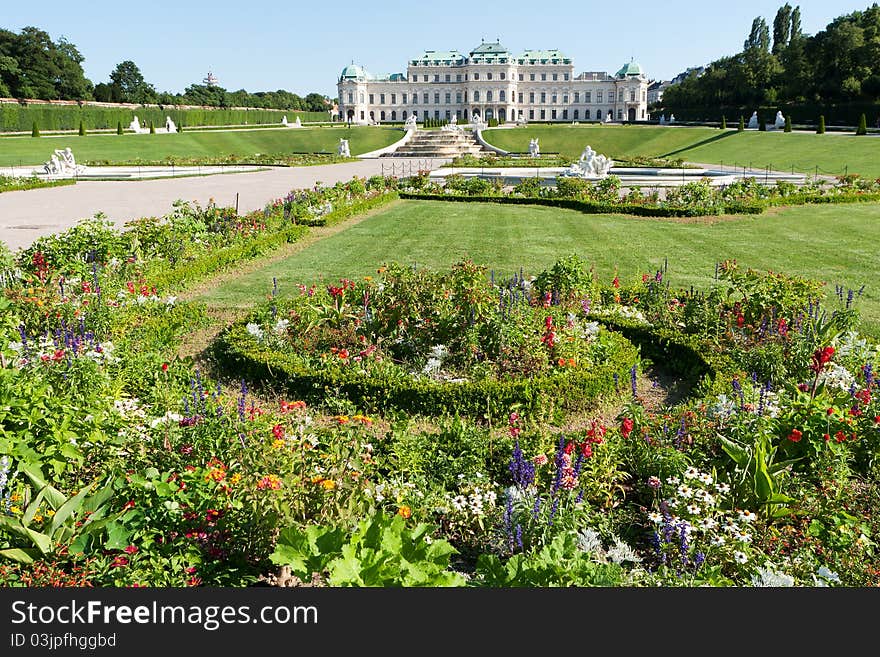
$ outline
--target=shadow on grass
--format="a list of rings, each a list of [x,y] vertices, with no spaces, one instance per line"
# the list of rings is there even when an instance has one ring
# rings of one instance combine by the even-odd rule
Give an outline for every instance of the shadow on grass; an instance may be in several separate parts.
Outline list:
[[[725,132],[684,147],[674,151],[659,155],[658,158],[668,158],[688,151],[717,141],[738,134],[738,131],[725,131]]]

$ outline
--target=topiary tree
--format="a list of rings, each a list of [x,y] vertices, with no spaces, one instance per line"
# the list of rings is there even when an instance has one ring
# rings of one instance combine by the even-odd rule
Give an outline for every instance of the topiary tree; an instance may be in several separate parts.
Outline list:
[[[745,127],[744,117],[741,115],[739,119],[738,128],[737,128],[739,132],[740,132],[744,131]]]
[[[792,132],[792,129],[791,120],[790,116],[786,116],[785,121],[784,132],[788,132],[788,133]]]
[[[83,120],[81,120],[79,124],[79,130],[78,132],[79,136],[85,136],[86,132]]]
[[[766,131],[766,123],[763,117],[759,120],[759,131]]]
[[[859,124],[855,134],[858,135],[867,135],[867,129],[866,116],[863,112],[860,117]]]
[[[151,119],[149,127],[149,133],[151,134],[155,134],[155,128],[154,123]]]
[[[817,130],[817,134],[825,134],[826,130],[825,123],[825,119],[824,115],[820,115]]]
[[[37,138],[35,137],[40,137],[40,131],[38,125],[36,121],[34,121],[32,127],[32,131],[31,136]]]
[[[117,131],[116,129],[117,135],[121,135],[124,134],[123,131],[123,129],[121,121],[118,121],[117,126]]]

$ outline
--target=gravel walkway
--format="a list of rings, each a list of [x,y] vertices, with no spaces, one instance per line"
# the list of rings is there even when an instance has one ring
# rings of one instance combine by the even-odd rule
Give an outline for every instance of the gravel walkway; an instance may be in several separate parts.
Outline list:
[[[308,188],[320,182],[326,184],[379,174],[404,176],[426,165],[438,167],[446,160],[379,158],[353,162],[303,167],[280,167],[267,171],[182,178],[135,181],[81,181],[71,186],[0,193],[0,239],[13,250],[27,247],[38,237],[62,231],[101,211],[119,227],[129,220],[143,217],[164,215],[171,211],[176,200],[195,201],[204,206],[211,198],[220,206],[235,206],[237,194],[239,211],[243,213],[263,208],[268,201],[285,196],[290,190]]]

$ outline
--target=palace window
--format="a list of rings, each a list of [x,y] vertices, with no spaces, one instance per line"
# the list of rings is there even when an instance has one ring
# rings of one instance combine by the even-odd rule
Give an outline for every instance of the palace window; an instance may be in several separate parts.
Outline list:
[[[435,83],[440,81],[440,77],[439,74],[435,74],[434,77],[434,81]]]
[[[591,92],[589,91],[585,91],[584,94],[584,103],[591,103]]]
[[[462,102],[462,96],[461,92],[457,92],[456,95],[456,102],[457,104],[461,104]]]
[[[449,120],[451,118],[451,114],[450,110],[446,110],[445,112],[445,116],[446,120]]]
[[[402,104],[407,104],[407,95],[408,94],[404,93],[402,95]]]
[[[501,102],[505,102],[506,100],[506,95],[504,90],[500,90],[499,93],[499,101]]]
[[[492,74],[491,72],[487,72],[487,80],[491,80],[492,78]]]
[[[518,79],[519,81],[523,81],[524,79],[524,74],[520,74],[522,73],[518,74]]]
[[[428,75],[423,75],[423,82],[428,82]]]
[[[440,94],[435,92],[434,97],[434,104],[439,104],[440,102]]]
[[[546,112],[543,108],[541,111],[540,109],[540,117],[542,120],[546,118]]]
[[[501,80],[505,80],[506,78],[506,74],[503,72],[500,73],[500,78]]]
[[[619,89],[618,92],[618,102],[623,102],[624,100],[624,89]]]
[[[566,73],[563,75],[563,79],[566,81],[570,80],[569,79],[569,75],[570,74]]]
[[[417,82],[418,81],[418,77],[417,75],[413,75],[413,79],[412,80],[413,82]]]
[[[369,104],[374,104],[374,94],[369,94]]]
[[[580,93],[578,92],[574,92],[574,103],[577,104],[580,102]]]
[[[617,118],[618,120],[622,120],[623,118],[623,111],[619,109],[617,111]]]
[[[493,98],[493,95],[491,90],[488,90],[486,94],[486,102],[492,102]]]
[[[631,89],[630,92],[630,102],[635,102],[636,98],[636,93],[635,89]]]
[[[558,97],[556,93],[553,93],[551,97],[551,102],[554,104],[556,104],[558,99]]]
[[[541,92],[540,97],[540,101],[542,104],[546,103],[546,94],[545,92]]]
[[[534,92],[530,92],[529,95],[529,102],[532,104],[536,103],[535,102],[535,94]]]
[[[348,105],[353,104],[353,94],[354,93],[350,92],[348,94]]]
[[[562,114],[562,118],[564,119],[568,119],[568,111],[567,109],[563,109]]]
[[[535,80],[535,75],[536,74],[532,73],[530,75],[530,80],[533,81]]]
[[[462,81],[462,77],[461,74],[457,74],[456,76],[456,80],[457,82],[461,82]]]
[[[558,75],[555,73],[553,73],[552,78],[555,82],[558,79]]]
[[[473,76],[474,81],[475,80],[479,80],[479,73],[475,72]]]
[[[386,94],[382,93],[380,95],[380,104],[385,104],[385,95]]]
[[[391,119],[392,121],[396,121],[396,111],[391,111]]]
[[[573,112],[573,118],[574,120],[578,120],[579,118],[579,111],[578,109],[574,109]]]
[[[364,111],[360,111],[360,120],[364,121],[365,117]]]
[[[521,91],[518,95],[518,101],[521,105],[523,102],[523,94]]]
[[[428,104],[429,102],[429,95],[426,91],[424,94],[423,92],[423,104]]]
[[[439,119],[440,117],[440,112],[439,110],[435,110],[434,113],[434,117],[435,119]]]
[[[554,120],[557,118],[557,111],[556,109],[552,109],[551,112],[551,119]]]
[[[446,82],[450,82],[451,81],[451,77],[448,73],[446,76],[445,74],[445,80]]]
[[[480,98],[480,95],[478,90],[475,90],[473,93],[473,98],[474,102],[479,102]]]
[[[380,114],[380,120],[383,121],[386,119],[385,112],[386,111],[381,111]]]
[[[641,111],[641,118],[644,119],[645,117],[645,111],[644,107]]]
[[[530,109],[529,112],[529,118],[530,120],[534,120],[535,116],[535,112],[534,109]]]
[[[445,94],[445,103],[447,104],[451,104],[451,93],[446,92],[448,93]]]
[[[563,104],[568,104],[569,100],[569,96],[566,94],[564,94],[563,97]]]
[[[598,92],[597,90],[596,101],[598,103],[602,103],[603,101],[603,93],[600,89]]]
[[[541,79],[542,81],[546,81],[547,77],[546,78],[546,73],[542,73],[541,75]]]

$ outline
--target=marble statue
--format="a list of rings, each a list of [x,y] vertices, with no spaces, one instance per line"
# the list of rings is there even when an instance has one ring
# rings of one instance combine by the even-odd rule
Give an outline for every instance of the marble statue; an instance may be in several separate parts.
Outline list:
[[[143,132],[143,129],[137,116],[135,115],[132,121],[129,126],[129,129],[133,130],[134,132],[139,134]]]
[[[777,111],[774,123],[774,127],[777,129],[784,129],[785,125],[785,119],[781,111]]]
[[[748,122],[748,128],[753,129],[758,129],[758,120],[757,111],[754,111]]]
[[[588,144],[579,158],[578,162],[572,164],[569,168],[563,175],[585,178],[600,178],[608,175],[614,163],[612,159],[596,153]]]
[[[457,125],[457,116],[453,115],[450,121],[450,124],[453,125]]]
[[[340,138],[337,155],[345,157],[351,157],[350,151],[349,144],[348,140]]]
[[[413,130],[417,129],[417,119],[415,114],[411,114],[406,120],[404,126],[406,130]]]
[[[170,116],[166,116],[166,131],[169,133],[177,133],[177,129],[175,124]]]
[[[529,149],[529,155],[532,157],[538,157],[540,154],[539,146],[538,142],[538,138],[534,138],[530,140]]]
[[[612,122],[613,118],[612,117],[612,113],[609,111],[605,119],[605,122],[608,123]]]
[[[293,127],[298,128],[302,127],[301,121],[299,116],[297,116],[293,125]]]
[[[286,115],[283,115],[281,123],[283,126],[288,127],[288,120]]]
[[[669,120],[669,124],[673,124],[675,121],[675,117],[674,113],[671,113],[670,116]]]
[[[659,125],[665,125],[666,123],[665,113],[663,114],[661,114],[661,116],[659,120]]]
[[[85,167],[76,164],[75,158],[70,147],[63,149],[55,149],[49,160],[43,165],[42,172],[48,175],[57,176],[75,176],[85,171]]]

